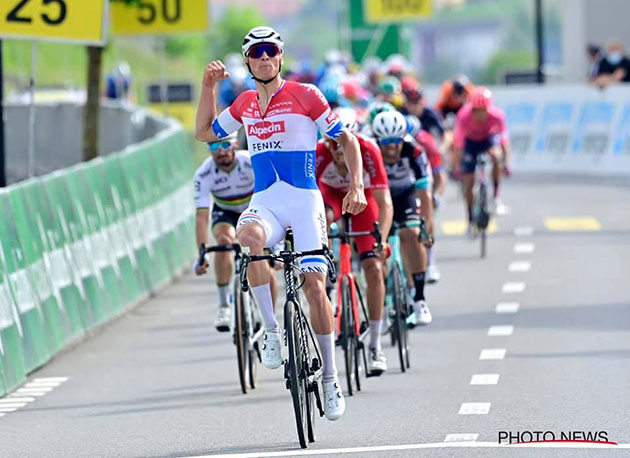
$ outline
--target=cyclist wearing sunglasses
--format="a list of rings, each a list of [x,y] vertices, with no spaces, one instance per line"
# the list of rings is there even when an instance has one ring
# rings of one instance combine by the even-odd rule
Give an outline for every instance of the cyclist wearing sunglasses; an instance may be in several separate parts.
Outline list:
[[[196,213],[196,238],[198,248],[202,243],[208,246],[208,222],[210,216],[213,235],[217,244],[230,244],[235,242],[235,228],[240,214],[247,206],[253,193],[254,183],[254,175],[248,151],[237,151],[238,141],[235,133],[223,140],[207,144],[212,155],[197,170],[194,178]],[[234,270],[232,252],[216,252],[214,258],[214,265],[219,296],[219,305],[214,325],[219,332],[230,331],[232,298],[230,292],[231,277]],[[206,274],[208,266],[207,261],[200,265],[197,259],[192,267],[197,276]],[[212,210],[210,215],[210,194],[213,201]]]
[[[365,193],[368,205],[364,211],[351,217],[352,231],[373,231],[374,222],[378,221],[385,240],[392,223],[393,209],[385,167],[378,146],[371,140],[359,134],[357,138],[359,142],[363,164]],[[386,359],[381,349],[379,328],[381,323],[385,298],[384,271],[383,265],[386,249],[381,254],[374,251],[375,240],[371,235],[355,238],[355,242],[367,283],[367,297],[370,331],[368,366],[368,372],[373,375],[380,375],[387,370]],[[317,169],[318,185],[324,199],[328,226],[342,217],[342,202],[350,183],[342,145],[330,139],[324,139],[317,144]],[[340,108],[336,111],[345,128],[354,132],[357,128],[356,115],[352,108]]]
[[[401,224],[410,221],[418,221],[422,212],[429,235],[433,234],[431,189],[432,181],[430,165],[424,150],[410,137],[406,141],[407,127],[405,117],[397,111],[386,111],[377,115],[373,121],[372,128],[384,160],[394,207],[394,222]],[[408,283],[414,290],[413,297],[414,306],[419,324],[428,324],[433,320],[426,301],[424,290],[427,261],[426,247],[418,242],[419,231],[418,227],[403,227],[400,232],[403,261],[407,275],[411,277]]]
[[[249,207],[241,214],[237,226],[237,237],[241,245],[247,246],[253,255],[262,254],[264,246],[273,246],[283,238],[287,227],[293,227],[295,250],[302,251],[318,249],[327,243],[326,222],[323,201],[315,180],[315,154],[318,128],[327,136],[343,145],[349,170],[351,184],[343,202],[343,211],[356,215],[367,206],[363,189],[361,159],[358,142],[352,133],[345,130],[316,86],[283,80],[280,75],[283,58],[283,42],[279,34],[270,27],[255,27],[244,37],[242,48],[245,62],[256,83],[256,90],[242,92],[232,105],[217,116],[216,99],[216,82],[230,76],[221,61],[213,61],[205,68],[196,121],[196,138],[201,141],[220,140],[244,125],[255,176],[254,193]],[[326,416],[330,421],[340,418],[345,409],[345,402],[338,381],[335,362],[332,306],[326,294],[326,260],[320,257],[301,258],[300,266],[304,274],[303,290],[310,305],[310,318],[322,351],[324,406]],[[263,263],[252,263],[249,267],[249,280],[261,310],[265,330],[261,361],[268,368],[279,368],[282,363],[281,348],[282,334],[274,313],[271,296],[269,266]]]

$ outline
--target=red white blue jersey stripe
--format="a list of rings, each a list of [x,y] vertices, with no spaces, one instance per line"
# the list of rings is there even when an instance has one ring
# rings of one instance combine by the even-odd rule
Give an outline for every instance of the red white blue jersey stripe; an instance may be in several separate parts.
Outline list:
[[[330,108],[322,93],[313,85],[285,81],[282,85],[272,96],[266,111],[262,113],[258,102],[257,91],[252,90],[243,92],[228,109],[224,110],[213,123],[212,128],[217,138],[223,138],[243,126],[247,135],[248,145],[255,177],[254,192],[265,190],[277,181],[283,181],[296,187],[306,189],[317,189],[315,170],[315,156],[318,128],[330,138],[337,139],[343,130],[342,124]]]

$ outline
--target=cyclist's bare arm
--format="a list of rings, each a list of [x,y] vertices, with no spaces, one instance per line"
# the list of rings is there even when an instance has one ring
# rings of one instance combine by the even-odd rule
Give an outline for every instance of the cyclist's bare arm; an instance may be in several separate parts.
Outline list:
[[[367,206],[367,202],[364,194],[363,175],[362,162],[359,143],[356,137],[348,131],[344,130],[340,136],[335,140],[342,146],[344,153],[344,158],[349,171],[350,181],[349,191],[343,199],[342,208],[343,213],[347,212],[355,215],[363,211]]]
[[[210,142],[218,140],[212,129],[212,124],[217,117],[216,92],[217,83],[223,79],[228,78],[229,74],[220,60],[216,60],[208,64],[204,70],[201,94],[199,100],[196,116],[195,136],[197,140],[205,142]]]
[[[207,234],[208,230],[209,212],[209,208],[200,208],[196,210],[196,234],[197,248],[201,247],[201,244],[208,245]],[[197,267],[196,271],[197,275],[205,274],[207,270],[208,265],[205,259],[203,265]]]
[[[425,190],[418,190],[417,195],[420,200],[421,204],[420,210],[421,214],[425,221],[427,231],[430,236],[433,236],[433,210],[432,193],[430,188]]]
[[[389,189],[374,189],[372,192],[374,198],[379,208],[379,224],[383,243],[387,240],[388,235],[391,228],[393,217],[393,205]]]

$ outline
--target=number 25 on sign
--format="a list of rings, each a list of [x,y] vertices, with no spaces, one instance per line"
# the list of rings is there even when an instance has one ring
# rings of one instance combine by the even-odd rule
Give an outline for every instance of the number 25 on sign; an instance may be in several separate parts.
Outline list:
[[[127,5],[119,3],[111,4],[112,18],[112,32],[116,35],[147,35],[166,34],[186,32],[202,32],[208,30],[208,0],[139,0],[137,5]]]
[[[104,42],[107,0],[0,0],[0,37],[9,38],[38,39],[44,40],[65,41],[90,44],[99,44]]]
[[[366,22],[394,22],[407,21],[430,17],[433,15],[433,0],[364,0],[365,16]]]

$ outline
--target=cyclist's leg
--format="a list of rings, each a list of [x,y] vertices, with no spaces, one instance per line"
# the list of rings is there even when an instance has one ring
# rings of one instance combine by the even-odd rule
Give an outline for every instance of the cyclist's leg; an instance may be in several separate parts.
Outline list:
[[[485,147],[485,142],[479,142],[466,139],[461,165],[462,175],[462,179],[468,219],[469,224],[472,223],[473,217],[473,190],[475,177],[474,174],[476,166],[476,159],[478,154],[486,149]]]
[[[498,136],[494,136],[489,139],[491,145],[488,150],[488,154],[492,160],[493,166],[492,172],[493,186],[493,195],[495,199],[499,196],[499,192],[501,177],[501,165],[503,153]]]
[[[214,238],[217,244],[230,244],[234,243],[236,235],[235,228],[239,217],[238,213],[218,208],[215,203],[212,212],[212,229]],[[214,265],[217,285],[219,293],[220,306],[228,306],[230,293],[230,282],[233,271],[233,256],[231,252],[216,252],[214,255]]]
[[[247,209],[241,214],[237,226],[237,236],[240,244],[249,248],[250,254],[255,255],[263,254],[265,246],[274,246],[284,235],[284,229],[272,212],[268,209],[268,205],[262,195],[257,200],[255,195]],[[254,262],[249,265],[248,274],[250,285],[259,305],[265,328],[267,330],[279,328],[273,309],[273,303],[270,286],[271,274],[269,265],[264,262]]]

